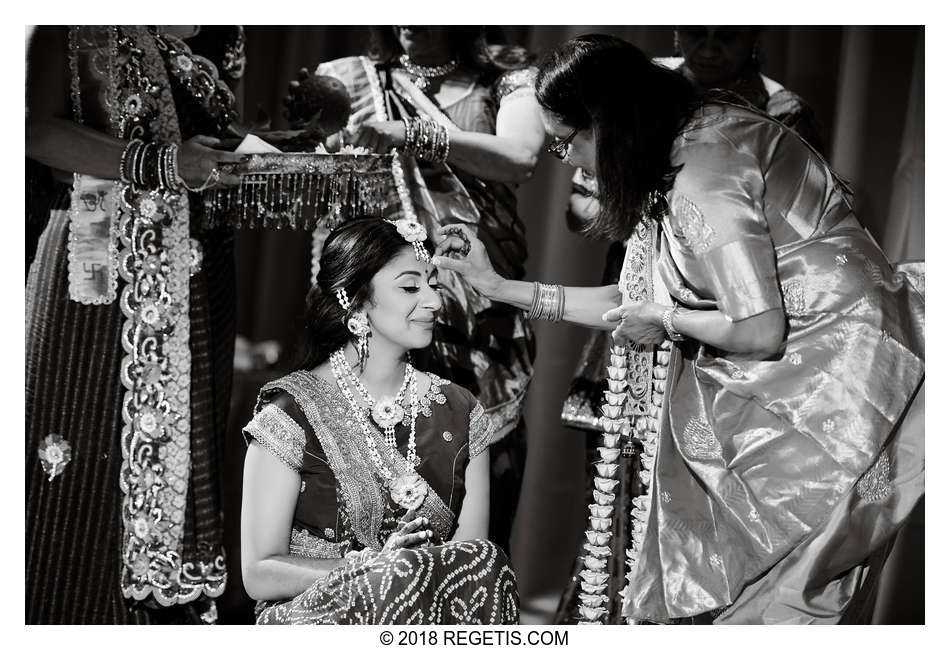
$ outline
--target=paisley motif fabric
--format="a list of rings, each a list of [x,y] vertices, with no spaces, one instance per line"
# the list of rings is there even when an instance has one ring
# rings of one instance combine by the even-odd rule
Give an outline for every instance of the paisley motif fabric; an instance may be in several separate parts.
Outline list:
[[[700,110],[673,145],[672,164],[682,165],[668,199],[672,209],[663,222],[663,247],[658,261],[668,292],[691,310],[715,309],[736,322],[770,310],[783,310],[788,324],[783,348],[771,359],[756,359],[689,341],[676,345],[670,367],[651,495],[652,502],[644,545],[625,598],[624,615],[636,620],[669,621],[716,610],[719,623],[836,623],[862,585],[867,557],[886,543],[909,514],[923,490],[923,405],[919,390],[924,376],[924,299],[908,275],[893,267],[854,216],[848,191],[819,155],[786,127],[755,111],[716,103]]]

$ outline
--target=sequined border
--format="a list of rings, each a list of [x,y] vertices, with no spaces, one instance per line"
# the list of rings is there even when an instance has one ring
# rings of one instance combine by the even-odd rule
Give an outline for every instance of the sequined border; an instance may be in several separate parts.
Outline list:
[[[286,466],[295,472],[299,472],[303,463],[306,435],[304,431],[294,419],[278,406],[273,404],[268,404],[257,413],[244,429],[245,434],[252,437]]]
[[[119,273],[126,282],[119,300],[124,319],[121,340],[126,354],[121,363],[121,380],[125,389],[121,441],[123,460],[120,478],[122,494],[121,587],[124,597],[139,600],[152,596],[160,605],[167,606],[192,601],[203,595],[214,598],[225,591],[226,571],[222,549],[199,541],[195,559],[183,557],[183,537],[191,467],[191,426],[190,284],[191,254],[189,238],[190,218],[187,193],[167,191],[138,191],[119,183]],[[123,27],[123,34],[131,41],[143,80],[158,87],[158,110],[149,127],[155,141],[179,141],[179,130],[168,79],[152,36],[147,27]],[[138,128],[125,112],[130,105],[120,93],[117,59],[118,28],[112,27],[110,69],[111,122],[121,137]],[[136,83],[122,89],[127,95],[139,91]]]
[[[654,293],[653,280],[653,249],[657,234],[655,223],[649,219],[642,219],[627,242],[626,253],[622,269],[619,287],[624,304],[653,300]],[[641,416],[647,414],[652,400],[652,386],[653,350],[651,346],[628,346],[628,372],[627,377],[629,398],[625,405],[625,414],[631,416]]]
[[[293,528],[291,533],[289,549],[289,555],[317,559],[338,559],[343,557],[350,545],[348,541],[340,542],[330,542],[304,529]]]
[[[481,403],[476,403],[470,414],[469,421],[469,458],[473,459],[483,452],[489,446],[495,427],[493,421],[487,416],[484,408]]]

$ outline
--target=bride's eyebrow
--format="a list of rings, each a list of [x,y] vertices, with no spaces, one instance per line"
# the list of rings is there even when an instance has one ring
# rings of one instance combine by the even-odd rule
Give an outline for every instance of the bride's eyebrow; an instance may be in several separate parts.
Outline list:
[[[413,270],[407,270],[398,274],[394,279],[397,280],[405,275],[413,275],[419,277],[423,276],[420,272]]]

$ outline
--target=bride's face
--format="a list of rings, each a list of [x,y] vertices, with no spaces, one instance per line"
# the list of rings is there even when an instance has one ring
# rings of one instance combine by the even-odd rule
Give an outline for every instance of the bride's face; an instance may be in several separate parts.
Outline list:
[[[431,343],[437,314],[443,305],[437,278],[437,269],[429,263],[417,260],[413,248],[406,246],[374,276],[371,282],[371,299],[366,311],[373,335],[405,350],[424,348]]]
[[[549,146],[560,150],[559,156],[564,163],[583,170],[590,176],[594,176],[596,171],[596,144],[592,128],[577,130],[563,122],[560,117],[546,109],[542,109],[542,122],[548,135],[552,137],[552,141]]]

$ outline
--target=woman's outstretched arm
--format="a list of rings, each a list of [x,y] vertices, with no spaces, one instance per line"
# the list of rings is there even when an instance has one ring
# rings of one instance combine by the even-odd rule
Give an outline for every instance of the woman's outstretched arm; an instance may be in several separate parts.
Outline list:
[[[441,269],[459,273],[483,296],[491,300],[504,303],[527,310],[531,307],[534,294],[534,283],[530,282],[505,279],[496,273],[482,244],[471,229],[460,225],[450,225],[439,229],[436,237],[440,240],[433,263]],[[567,287],[563,290],[565,295],[563,320],[572,323],[595,329],[613,329],[614,325],[605,322],[602,317],[605,312],[618,306],[621,300],[620,292],[615,284],[601,287]],[[466,253],[465,257],[460,258],[460,254]]]

